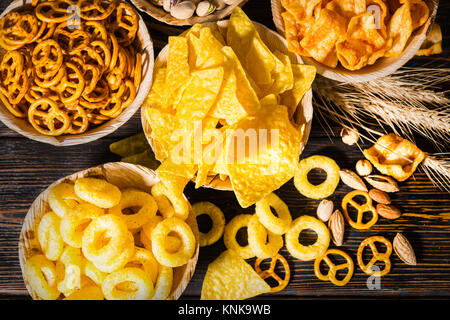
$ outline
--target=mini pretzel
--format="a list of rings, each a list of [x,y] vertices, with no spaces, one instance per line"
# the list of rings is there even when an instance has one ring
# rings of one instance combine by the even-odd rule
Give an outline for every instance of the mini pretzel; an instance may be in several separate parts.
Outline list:
[[[25,96],[31,84],[31,83],[30,79],[26,73],[23,73],[19,75],[19,79],[15,82],[9,84],[7,90],[8,94],[7,95],[9,100],[12,105],[16,105],[20,103]]]
[[[64,57],[63,52],[59,44],[53,39],[49,39],[41,42],[35,47],[32,53],[32,62],[35,67],[37,75],[41,78],[49,78],[57,74],[61,67],[63,63],[63,59]]]
[[[137,89],[140,85],[142,77],[142,55],[139,53],[137,53],[136,56],[136,64],[135,66],[133,78],[134,78],[134,84]]]
[[[72,6],[77,6],[79,1],[77,0],[55,0],[43,2],[37,5],[35,9],[35,14],[38,19],[45,22],[50,23],[62,23],[74,17],[78,13],[74,10],[73,12],[67,9]]]
[[[0,72],[1,78],[0,78],[2,82],[5,86],[11,83],[19,81],[20,74],[24,71],[25,64],[24,57],[19,51],[9,51],[4,55],[1,63],[0,64]]]
[[[106,2],[103,0],[80,0],[79,6],[81,10],[80,15],[82,19],[89,20],[104,20],[110,16],[116,8],[117,4],[115,0],[110,3]]]
[[[391,267],[391,263],[389,258],[392,252],[393,247],[390,241],[385,238],[381,236],[374,236],[364,239],[359,246],[357,254],[357,258],[358,264],[363,272],[369,275],[382,276],[386,275],[390,271]],[[364,249],[368,244],[372,252],[373,256],[370,261],[365,265],[362,257]],[[375,271],[377,270],[372,269],[372,266],[378,261],[384,262],[385,268],[380,272]],[[387,248],[385,253],[379,253],[379,252],[375,244],[377,242],[383,243]]]
[[[367,192],[359,190],[353,190],[344,197],[342,201],[342,207],[345,217],[351,226],[356,229],[368,229],[376,223],[378,219],[378,214],[375,208],[372,204],[372,200]],[[347,208],[349,204],[353,207],[358,211],[357,216],[357,221],[352,220],[349,215]],[[365,203],[361,205],[354,201],[353,198],[357,196],[361,196],[365,197],[366,201]],[[365,223],[363,222],[364,212],[371,212],[372,216],[371,220]]]
[[[38,23],[37,18],[30,14],[22,14],[15,12],[11,12],[6,15],[0,21],[0,31],[1,45],[7,50],[15,50],[20,48],[30,42],[35,38],[39,31],[38,27]]]
[[[15,116],[19,118],[26,118],[27,116],[28,109],[27,105],[22,102],[24,101],[22,101],[18,104],[11,104],[6,96],[1,93],[0,94],[0,99],[4,105],[8,110],[10,112]]]
[[[90,39],[90,35],[86,32],[82,30],[74,28],[67,28],[70,26],[67,21],[66,22],[59,24],[56,29],[53,36],[60,46],[64,53],[71,55],[73,55],[77,53],[87,46],[89,45]]]
[[[60,99],[64,104],[68,104],[78,99],[82,95],[85,86],[85,82],[83,74],[77,66],[72,63],[68,62],[64,64],[66,69],[66,73],[63,77],[60,82],[55,89],[60,93]]]
[[[57,106],[56,102],[52,100],[47,98],[43,98],[43,99],[35,101],[30,107],[28,111],[28,120],[35,129],[42,134],[46,135],[57,136],[63,134],[69,128],[70,124],[70,119],[67,113],[63,111]]]
[[[108,38],[108,33],[105,27],[102,22],[98,21],[86,21],[85,24],[85,31],[89,33],[91,35],[91,39],[94,40],[99,40],[106,43]]]
[[[261,270],[260,265],[263,260],[266,260],[260,258],[255,260],[255,269],[258,274],[262,279],[272,278],[279,284],[275,287],[272,287],[270,291],[272,293],[281,291],[288,285],[290,278],[290,268],[288,263],[286,259],[282,255],[278,253],[278,254],[271,258],[270,266],[269,269]],[[285,274],[283,280],[275,271],[276,265],[279,260],[282,264],[284,269]]]
[[[117,6],[116,10],[114,22],[112,26],[113,27],[113,31],[117,38],[120,45],[127,46],[131,44],[134,40],[136,36],[139,22],[138,17],[131,6],[126,3],[122,2]]]
[[[354,270],[354,265],[353,261],[348,254],[340,250],[336,249],[328,249],[323,256],[316,259],[314,264],[314,268],[315,274],[318,279],[325,281],[329,281],[338,286],[343,286],[347,284],[353,276]],[[329,257],[329,255],[333,255],[333,254],[341,256],[346,259],[346,263],[337,265],[333,263]],[[346,269],[348,270],[346,276],[341,281],[336,278],[338,270]],[[320,265],[323,260],[327,264],[329,268],[328,273],[324,275],[320,270]]]
[[[86,131],[89,125],[89,119],[87,114],[84,108],[80,106],[76,105],[73,109],[68,111],[68,113],[70,120],[70,125],[68,129],[67,128],[67,133],[74,134],[78,134],[82,133]]]

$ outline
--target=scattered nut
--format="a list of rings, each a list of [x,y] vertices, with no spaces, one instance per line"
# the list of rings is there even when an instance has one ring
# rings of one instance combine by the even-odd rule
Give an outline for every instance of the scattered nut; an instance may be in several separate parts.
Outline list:
[[[322,200],[317,208],[317,214],[318,218],[325,222],[329,220],[330,217],[333,212],[333,208],[334,206],[332,201],[325,199],[323,200]]]
[[[196,9],[196,5],[191,1],[184,1],[176,4],[177,5],[172,6],[170,10],[170,14],[177,19],[183,20],[192,17]]]
[[[371,174],[373,168],[371,163],[367,160],[359,160],[356,164],[356,172],[361,176],[367,176]]]
[[[378,214],[387,219],[391,219],[391,220],[399,218],[401,216],[401,212],[399,209],[392,205],[387,205],[383,204],[379,203],[381,204],[377,204],[376,209]]]
[[[343,243],[345,227],[345,224],[343,216],[340,210],[335,210],[331,216],[328,222],[328,226],[331,234],[331,238],[333,242],[336,246],[341,246]]]
[[[341,180],[348,186],[354,189],[359,190],[365,191],[367,192],[368,190],[365,184],[361,178],[354,172],[350,170],[346,169],[343,169],[339,171],[339,172]]]
[[[391,200],[388,194],[385,192],[374,188],[369,191],[369,195],[371,199],[378,203],[388,205],[391,203]]]
[[[355,129],[343,128],[340,134],[343,142],[348,145],[353,145],[357,143],[359,139],[359,134],[357,130]]]
[[[412,246],[405,236],[401,233],[397,233],[393,241],[393,247],[395,252],[400,259],[405,263],[409,265],[417,265],[417,262],[414,250],[413,250]]]
[[[375,188],[386,192],[396,192],[400,190],[396,181],[390,177],[381,175],[370,175],[366,177],[364,177],[367,182]]]

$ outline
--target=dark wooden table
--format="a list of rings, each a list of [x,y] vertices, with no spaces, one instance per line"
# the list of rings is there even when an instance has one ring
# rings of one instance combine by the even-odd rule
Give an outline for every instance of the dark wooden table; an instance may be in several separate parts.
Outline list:
[[[382,219],[370,230],[358,231],[347,226],[343,250],[349,253],[356,263],[357,247],[362,240],[371,235],[383,235],[392,240],[397,231],[401,231],[409,238],[416,252],[418,265],[413,267],[405,265],[393,254],[391,258],[393,266],[389,274],[381,278],[380,288],[371,290],[367,285],[368,277],[356,265],[354,276],[348,285],[340,287],[318,280],[314,275],[313,262],[301,262],[291,257],[284,247],[281,252],[287,257],[292,271],[291,281],[286,289],[277,294],[262,296],[277,299],[301,298],[360,297],[450,297],[450,197],[448,193],[437,190],[420,170],[413,177],[401,184],[401,191],[393,196],[393,202],[405,214],[395,222]],[[111,143],[141,131],[140,117],[137,113],[131,120],[114,133],[97,141],[83,145],[59,148],[29,140],[0,124],[0,299],[29,299],[28,294],[23,282],[18,257],[18,240],[23,219],[36,196],[55,180],[83,169],[119,159],[108,151]],[[362,158],[360,149],[343,144],[339,137],[339,127],[333,127],[335,135],[330,138],[315,117],[310,138],[302,157],[322,153],[336,159],[341,168],[354,168],[356,161]],[[185,192],[192,203],[203,200],[210,200],[223,209],[228,222],[234,215],[241,213],[253,213],[253,208],[241,209],[232,192],[222,192],[204,188],[196,190],[189,184]],[[212,246],[201,248],[197,269],[182,298],[198,299],[207,265],[224,250],[223,240]],[[444,35],[444,53],[438,56],[414,59],[410,64],[420,65],[428,63],[450,67],[449,52],[450,2],[441,0],[437,21],[441,26]],[[291,181],[276,192],[288,205],[294,218],[304,214],[314,215],[319,201],[307,199],[299,194]],[[250,0],[244,7],[250,18],[274,29],[269,0]],[[168,35],[177,34],[183,29],[162,25],[143,13],[152,35],[157,53],[167,42]],[[337,208],[343,196],[351,190],[341,183],[332,198]],[[432,144],[420,136],[416,136],[416,143],[426,152],[436,152]],[[5,9],[10,1],[0,0],[0,12]]]

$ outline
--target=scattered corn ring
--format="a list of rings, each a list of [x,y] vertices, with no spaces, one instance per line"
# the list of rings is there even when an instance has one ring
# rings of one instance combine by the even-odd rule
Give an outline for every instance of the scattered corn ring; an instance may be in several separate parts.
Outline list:
[[[158,209],[157,204],[153,197],[147,193],[138,190],[132,189],[127,189],[122,192],[121,198],[119,204],[110,209],[108,213],[114,214],[122,218],[125,222],[129,230],[137,229],[141,227],[148,222],[150,218],[156,215]],[[139,209],[136,213],[132,214],[124,214],[123,210],[131,207],[139,207]]]
[[[150,278],[142,269],[136,268],[125,268],[116,271],[108,275],[105,279],[102,285],[102,290],[106,299],[111,300],[148,300],[152,298],[154,294],[154,287]],[[133,283],[133,291],[121,290],[116,287],[120,284],[125,282],[129,282]]]
[[[255,255],[249,244],[242,246],[237,242],[236,237],[238,231],[243,228],[247,228],[251,218],[252,218],[252,215],[246,214],[242,214],[236,216],[225,226],[223,240],[224,238],[224,243],[227,249],[233,250],[239,254],[243,259],[248,259],[254,257]]]
[[[158,262],[162,265],[170,267],[177,267],[186,264],[191,259],[195,252],[196,246],[196,240],[191,228],[190,228],[188,224],[181,219],[176,217],[171,217],[160,222],[153,230],[151,234],[152,251]],[[170,232],[176,233],[182,240],[182,247],[177,251],[172,253],[167,251],[165,247],[166,239]]]
[[[60,292],[57,290],[56,279],[56,268],[54,263],[43,256],[45,255],[35,255],[27,260],[24,266],[24,273],[29,285],[32,289],[41,299],[48,300],[56,300],[60,296]]]
[[[323,199],[333,194],[340,180],[339,167],[334,160],[328,157],[319,155],[314,155],[300,161],[294,179],[294,185],[301,194],[309,198],[316,199]],[[308,179],[308,174],[311,170],[316,168],[324,170],[326,172],[327,176],[325,181],[318,185],[311,184]]]
[[[305,261],[313,260],[323,255],[329,246],[330,236],[327,226],[321,221],[311,216],[304,215],[294,220],[290,228],[286,234],[285,240],[287,249],[291,255],[300,260]],[[306,246],[299,243],[300,232],[307,229],[312,229],[317,235],[317,240],[313,245]]]
[[[68,211],[84,201],[75,194],[74,188],[73,184],[66,183],[62,183],[53,187],[49,190],[48,197],[48,202],[51,208],[58,216],[62,218],[66,213]]]
[[[55,261],[60,257],[64,249],[64,242],[61,236],[60,231],[60,225],[61,219],[53,212],[49,212],[43,216],[39,224],[38,229],[38,238],[40,246],[46,258],[50,260]]]
[[[119,204],[121,197],[121,193],[118,187],[102,179],[90,178],[80,178],[75,182],[74,189],[77,196],[83,200],[90,203],[102,208],[111,208]]]
[[[225,225],[225,218],[222,210],[212,203],[208,202],[198,202],[192,206],[192,208],[196,217],[205,214],[211,218],[212,222],[212,226],[210,230],[206,233],[199,232],[199,243],[201,247],[211,245],[217,242],[222,236],[224,231]]]
[[[274,234],[270,231],[266,230],[259,220],[257,215],[253,215],[250,220],[247,227],[248,235],[248,239],[249,245],[254,254],[259,258],[266,259],[275,256],[282,247],[283,245],[283,239],[281,235]],[[266,244],[266,239],[268,240]]]
[[[68,211],[64,216],[61,221],[60,229],[62,238],[67,244],[73,247],[78,248],[82,248],[82,237],[85,229],[92,220],[104,214],[104,210],[103,209],[88,203],[83,203]]]
[[[292,219],[288,206],[275,194],[271,193],[263,199],[256,203],[255,210],[260,222],[264,225],[265,228],[273,233],[281,235],[287,232],[290,226]],[[276,210],[277,216],[274,215],[271,210],[271,206]]]

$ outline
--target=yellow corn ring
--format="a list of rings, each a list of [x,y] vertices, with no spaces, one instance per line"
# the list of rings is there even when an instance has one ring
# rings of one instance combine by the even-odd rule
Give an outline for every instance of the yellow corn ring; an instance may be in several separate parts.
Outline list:
[[[285,240],[287,249],[291,255],[300,260],[305,261],[313,260],[323,255],[326,251],[328,249],[330,238],[329,232],[327,226],[321,221],[311,216],[304,215],[294,220],[290,228],[286,234]],[[302,230],[312,229],[317,235],[317,240],[313,245],[306,246],[299,243],[299,236]]]
[[[199,245],[202,247],[211,245],[217,242],[222,236],[224,231],[225,225],[225,218],[222,210],[212,203],[208,202],[198,202],[192,206],[192,208],[196,217],[205,214],[211,218],[212,222],[212,226],[210,230],[206,233],[199,232]]]
[[[275,234],[270,231],[266,230],[259,220],[257,215],[253,215],[248,224],[248,240],[250,247],[255,255],[259,258],[265,259],[276,255],[283,245],[283,239],[281,235]]]
[[[125,223],[120,217],[110,214],[106,214],[94,219],[85,230],[82,239],[82,251],[85,257],[97,266],[101,264],[107,264],[111,261],[119,256],[124,250],[130,246],[130,236],[133,249],[134,247],[134,239],[130,231],[129,232]],[[109,239],[105,245],[105,239]]]
[[[81,273],[83,266],[83,261],[84,259],[79,248],[69,247],[71,246],[66,246],[60,258],[58,266],[59,271],[58,272],[58,280],[61,279],[57,284],[58,290],[67,297],[75,291],[81,289]]]
[[[314,155],[300,161],[294,179],[294,184],[297,190],[303,195],[309,198],[316,199],[323,199],[333,194],[340,180],[339,167],[334,160],[328,157],[319,155]],[[327,175],[326,180],[320,184],[316,185],[311,184],[308,179],[308,174],[311,170],[316,168],[324,170]]]
[[[151,251],[143,248],[135,247],[135,253],[133,257],[129,260],[125,266],[125,268],[130,267],[137,267],[143,269],[150,278],[155,285],[157,279],[158,273],[159,265]]]
[[[24,274],[27,281],[30,286],[33,290],[41,299],[48,300],[56,300],[60,296],[60,292],[57,290],[56,279],[56,268],[54,263],[46,258],[44,255],[37,255],[30,257],[26,262],[24,266]]]
[[[275,194],[271,193],[263,199],[256,203],[255,210],[257,217],[258,215],[259,220],[264,226],[268,230],[275,234],[281,235],[287,232],[290,226],[292,219],[288,206]],[[274,215],[271,210],[271,206],[277,212],[277,216]]]
[[[83,270],[83,275],[84,275],[93,281],[96,285],[101,286],[107,274],[107,273],[101,271],[90,261],[86,259],[84,259]]]
[[[196,239],[189,225],[181,219],[176,217],[171,217],[160,222],[153,230],[151,234],[152,251],[158,262],[162,265],[170,267],[176,267],[184,265],[191,259],[195,252],[196,246]],[[170,232],[176,233],[181,238],[182,242],[181,248],[177,251],[172,253],[165,248],[166,239]]]
[[[67,212],[64,216],[61,221],[60,229],[62,238],[64,242],[73,247],[78,248],[82,248],[82,237],[85,229],[89,224],[92,220],[104,214],[104,210],[94,205],[87,203],[83,203],[75,207]]]
[[[106,273],[110,273],[120,269],[124,267],[133,256],[135,252],[134,239],[133,235],[129,232],[128,237],[127,244],[123,250],[119,255],[112,259],[107,262],[102,263],[94,262],[94,265],[101,271]]]
[[[72,294],[62,300],[104,300],[103,292],[102,292],[101,288],[95,285],[91,286],[87,286],[82,288],[81,289],[74,292]]]
[[[50,207],[58,216],[62,218],[66,213],[68,211],[84,201],[75,194],[74,188],[73,184],[66,183],[62,183],[50,188],[47,199]]]
[[[167,202],[163,204],[165,202],[163,197],[164,195],[170,202],[170,204],[173,209],[173,215],[185,221],[189,214],[189,206],[187,200],[184,198],[183,193],[178,193],[166,187],[163,183],[160,182],[153,186],[151,192],[154,197],[157,198],[158,207],[164,217],[171,217],[170,207],[167,207]],[[163,210],[162,208],[164,204],[166,206]]]
[[[156,202],[151,195],[141,191],[133,189],[127,189],[122,192],[120,203],[116,206],[110,209],[109,208],[109,213],[114,214],[120,217],[124,220],[127,225],[128,229],[131,230],[139,228],[149,221],[150,218],[156,215],[158,208]],[[134,207],[139,207],[139,209],[136,213],[132,214],[124,214],[122,210]]]
[[[61,219],[53,212],[47,212],[42,218],[39,224],[38,229],[38,240],[42,251],[47,259],[55,261],[59,258],[63,251],[64,247],[64,242],[61,236],[60,231],[60,223]]]
[[[150,278],[142,269],[136,268],[123,268],[108,275],[105,279],[102,285],[102,290],[106,299],[111,300],[148,300],[152,298],[154,294],[154,287]],[[118,284],[132,282],[132,285],[124,286],[135,290],[121,290]]]
[[[172,287],[173,283],[173,271],[172,267],[160,266],[157,280],[155,288],[155,293],[152,299],[153,300],[163,300],[167,299],[167,298],[171,292]]]
[[[237,242],[236,237],[238,231],[243,228],[247,228],[251,218],[252,218],[252,215],[246,214],[241,214],[236,216],[225,226],[224,233],[224,243],[227,249],[233,250],[237,253],[244,259],[248,259],[254,257],[255,255],[249,244],[242,246]]]
[[[151,238],[151,233],[157,224],[164,219],[160,216],[156,215],[149,220],[146,224],[142,226],[140,233],[140,240],[146,249],[152,251]],[[181,241],[177,236],[168,235],[165,242],[165,247],[168,252],[172,253],[177,251],[181,246]]]
[[[119,204],[121,197],[121,192],[118,187],[102,179],[90,178],[80,178],[75,182],[74,189],[77,196],[83,200],[90,203],[102,208],[111,208]]]

